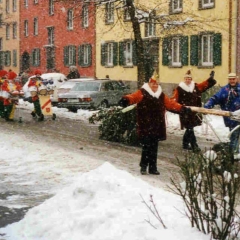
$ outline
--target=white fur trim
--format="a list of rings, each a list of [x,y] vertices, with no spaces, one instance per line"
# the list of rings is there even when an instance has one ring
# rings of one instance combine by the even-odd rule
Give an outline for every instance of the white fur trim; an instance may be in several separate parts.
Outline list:
[[[162,89],[160,85],[158,85],[158,90],[154,93],[149,86],[149,84],[147,83],[143,83],[145,84],[141,87],[144,89],[152,96],[156,98],[159,98],[162,92]]]
[[[195,82],[193,81],[189,84],[191,85],[188,85],[184,82],[180,82],[179,87],[186,91],[187,92],[191,92],[192,93],[194,91],[195,87]]]

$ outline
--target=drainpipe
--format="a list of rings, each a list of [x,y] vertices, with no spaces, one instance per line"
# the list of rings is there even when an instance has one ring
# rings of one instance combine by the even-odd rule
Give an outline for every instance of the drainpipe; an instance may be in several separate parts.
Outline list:
[[[229,74],[232,70],[232,0],[229,0],[229,47],[228,47],[229,49],[228,60],[229,58],[228,63],[228,72]]]

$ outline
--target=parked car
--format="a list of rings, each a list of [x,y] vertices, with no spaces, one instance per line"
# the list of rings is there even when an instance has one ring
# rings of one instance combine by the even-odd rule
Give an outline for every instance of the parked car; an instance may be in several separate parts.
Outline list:
[[[84,77],[82,78],[74,79],[70,79],[61,85],[57,90],[57,94],[59,97],[59,94],[66,93],[70,91],[77,82],[92,80],[95,80],[95,78],[90,78]]]
[[[67,79],[65,75],[61,73],[45,73],[41,75],[41,77],[46,88],[51,94],[50,96],[51,100],[53,106],[56,106],[58,102],[57,90],[61,85],[67,81]],[[24,95],[25,100],[30,100],[31,103],[31,99],[30,96],[31,96],[30,92],[28,88],[29,79],[36,76],[31,76],[28,80],[24,85],[23,87]]]
[[[70,110],[75,112],[79,109],[96,109],[101,107],[106,108],[112,105],[117,105],[123,95],[130,93],[130,91],[122,82],[114,80],[109,80],[103,79],[105,80],[97,80],[81,81],[76,83],[71,90],[67,93],[63,93],[58,95],[59,96],[58,101],[58,107],[66,108]]]

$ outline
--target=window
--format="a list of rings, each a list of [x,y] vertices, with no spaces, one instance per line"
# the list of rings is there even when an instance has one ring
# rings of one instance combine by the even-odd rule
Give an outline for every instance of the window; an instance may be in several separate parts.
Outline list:
[[[48,45],[54,45],[54,27],[49,27],[48,29],[47,27],[48,35]]]
[[[16,39],[17,37],[17,23],[15,23],[17,22],[13,23],[13,39]]]
[[[83,8],[82,14],[83,18],[82,16],[83,22],[82,23],[83,27],[88,27],[89,25],[89,12],[88,5],[84,5]]]
[[[198,35],[192,35],[191,38],[191,45],[190,54],[191,52],[190,64],[194,66],[203,67],[207,67],[218,66],[222,64],[222,35],[219,33],[211,33],[203,32],[205,33],[201,33]]]
[[[40,49],[38,48],[34,49],[32,51],[32,65],[35,66],[39,66],[40,64]]]
[[[71,8],[69,11],[68,9],[67,18],[67,25],[68,23],[67,28],[70,30],[74,29],[73,28],[73,11]]]
[[[213,8],[215,5],[215,0],[199,0],[199,7],[200,9],[204,9]]]
[[[28,0],[24,0],[24,5],[26,9],[28,6]]]
[[[11,64],[11,52],[10,51],[6,51],[5,54],[5,66],[10,66]]]
[[[170,12],[173,13],[177,13],[182,12],[182,8],[183,0],[171,0],[170,3]]]
[[[38,34],[38,18],[34,18],[33,26],[34,30],[33,29],[34,33],[33,33],[36,37]]]
[[[109,42],[101,45],[101,65],[107,67],[112,67],[118,65],[118,43],[114,42]]]
[[[6,39],[9,40],[10,38],[10,24],[7,24],[6,27]]]
[[[213,36],[211,35],[202,35],[201,42],[201,60],[202,58],[201,65],[204,66],[213,66]]]
[[[6,0],[6,12],[7,14],[10,13],[10,4],[9,0]]]
[[[187,66],[189,61],[188,52],[189,47],[188,46],[188,36],[172,36],[164,38],[163,37],[162,50],[162,65],[174,67],[178,67]]]
[[[0,28],[4,27],[3,26],[3,14],[0,14]]]
[[[124,21],[129,21],[130,19],[130,15],[128,9],[128,7],[126,5],[126,1],[127,0],[123,1],[124,5]]]
[[[89,44],[86,44],[79,46],[78,51],[78,65],[82,66],[83,67],[87,67],[92,65],[92,46]]]
[[[145,27],[145,36],[148,37],[152,37],[156,35],[156,27],[155,20],[151,18],[147,18],[146,20]]]
[[[28,20],[25,20],[24,23],[24,36],[27,37],[29,33],[28,32]]]
[[[172,57],[171,55],[172,61],[172,66],[181,66],[180,53],[180,40],[177,36],[176,38],[173,38],[172,41]]]
[[[65,66],[76,65],[76,46],[70,45],[65,47],[64,48],[64,64]]]
[[[13,66],[16,67],[17,67],[17,50],[13,50]]]
[[[114,2],[108,2],[106,5],[106,10],[105,8],[106,16],[106,22],[107,24],[115,22],[114,21]]]
[[[16,12],[17,10],[17,0],[13,0],[12,4],[13,8],[13,11]]]
[[[3,49],[3,38],[0,38],[0,51],[4,50]]]
[[[53,15],[54,13],[54,2],[53,1],[55,0],[49,0],[49,15]]]
[[[136,65],[136,59],[135,42],[131,40],[127,40],[129,41],[120,42],[119,45],[119,64],[120,66],[131,67],[134,65]]]

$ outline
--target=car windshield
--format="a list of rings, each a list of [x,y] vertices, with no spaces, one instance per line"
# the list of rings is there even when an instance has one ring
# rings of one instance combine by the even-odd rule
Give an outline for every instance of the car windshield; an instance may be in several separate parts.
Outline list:
[[[81,83],[76,83],[76,84],[72,89],[72,91],[99,91],[100,83],[96,82],[79,82]]]
[[[77,83],[75,82],[66,82],[59,87],[61,88],[71,88]]]

